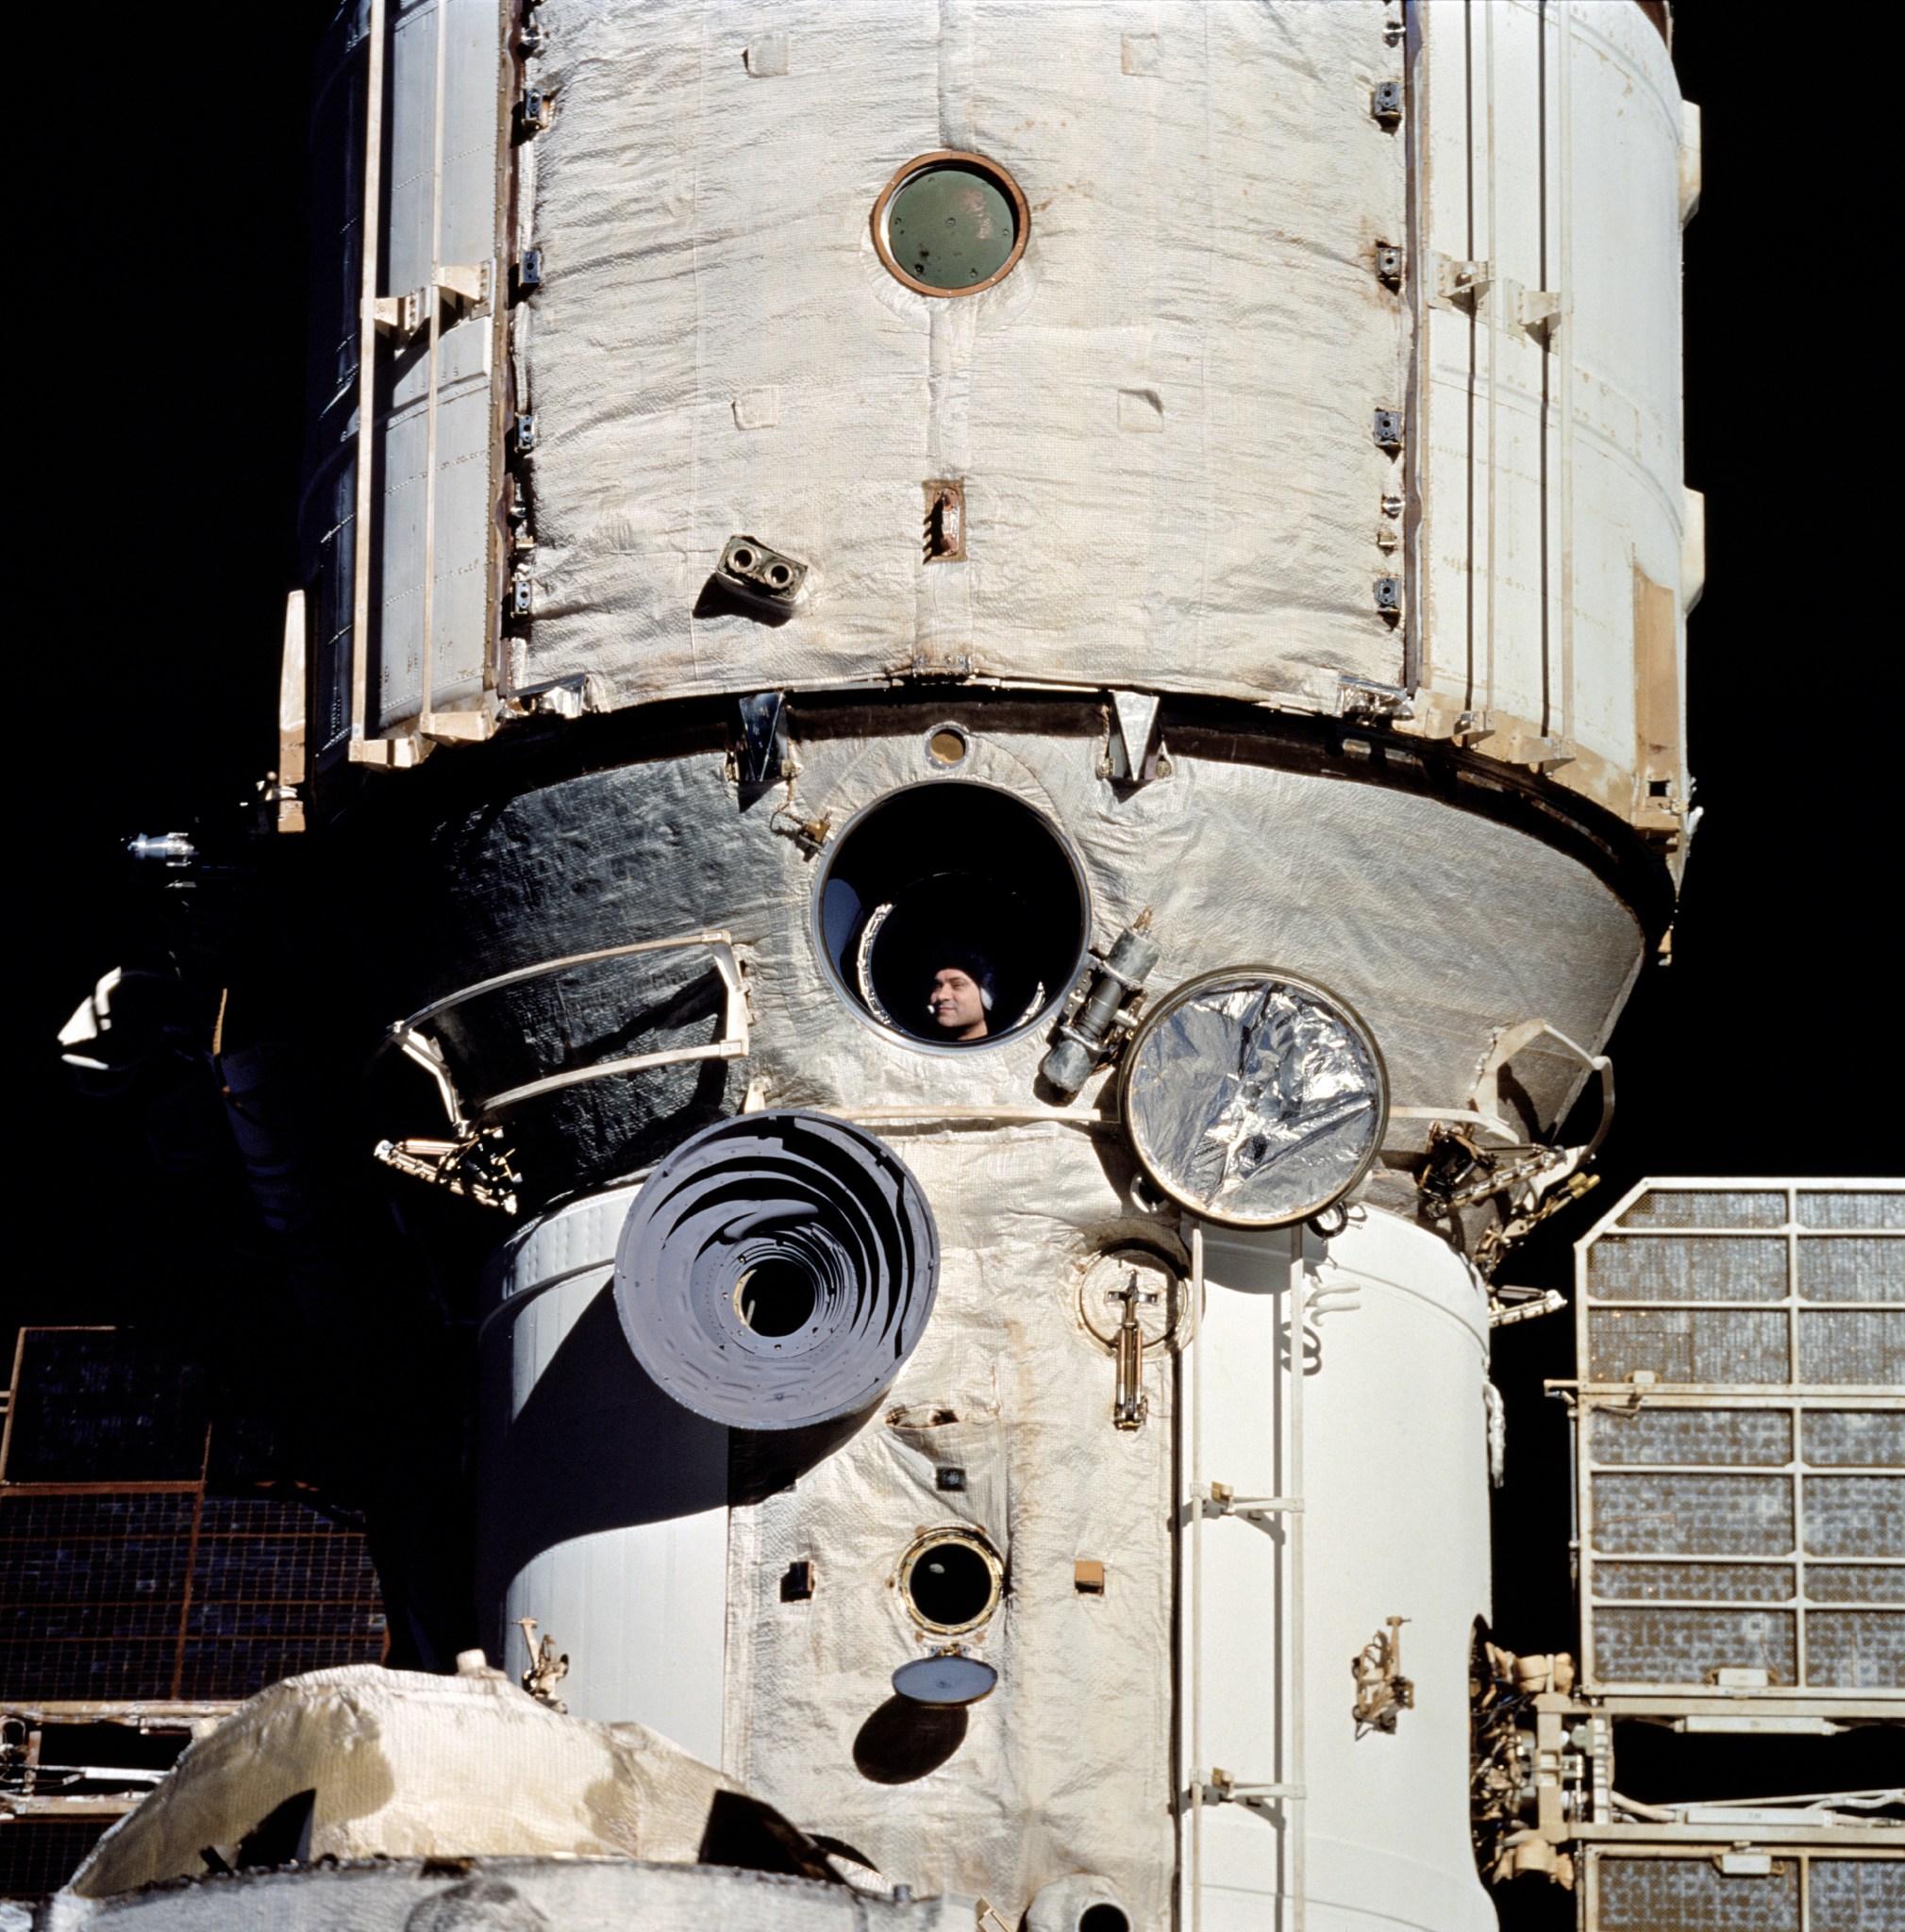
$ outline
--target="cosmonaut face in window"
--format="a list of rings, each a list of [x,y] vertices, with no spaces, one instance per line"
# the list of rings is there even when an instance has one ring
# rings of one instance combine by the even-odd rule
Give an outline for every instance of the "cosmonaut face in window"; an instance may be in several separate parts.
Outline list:
[[[946,965],[935,972],[927,1000],[927,1009],[940,1035],[950,1040],[964,1041],[981,1039],[989,1033],[987,1015],[993,999],[985,981],[989,976],[980,966],[972,971],[961,965]]]

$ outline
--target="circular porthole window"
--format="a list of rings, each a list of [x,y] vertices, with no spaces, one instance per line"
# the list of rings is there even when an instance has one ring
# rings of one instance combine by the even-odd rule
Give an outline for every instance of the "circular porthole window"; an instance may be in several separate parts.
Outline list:
[[[875,245],[888,270],[906,286],[927,296],[974,294],[997,283],[1015,266],[1024,251],[1029,232],[1028,209],[1023,192],[1006,171],[978,154],[940,150],[915,158],[897,172],[877,199],[871,217]]]
[[[974,1628],[994,1614],[1002,1591],[1003,1571],[999,1558],[982,1537],[964,1528],[947,1528],[924,1534],[905,1552],[898,1576],[899,1592],[915,1619],[927,1628],[944,1634],[958,1634]]]
[[[906,788],[880,800],[849,824],[833,848],[818,884],[817,923],[821,953],[840,991],[874,1023],[928,1050],[995,1044],[1034,1025],[1067,995],[1084,962],[1089,921],[1083,874],[1068,845],[1044,816],[1006,791],[973,781],[947,778]]]

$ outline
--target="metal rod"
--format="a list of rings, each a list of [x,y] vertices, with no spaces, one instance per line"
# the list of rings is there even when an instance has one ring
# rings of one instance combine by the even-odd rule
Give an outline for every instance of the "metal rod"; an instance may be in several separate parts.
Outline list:
[[[433,704],[433,621],[438,450],[440,343],[442,329],[442,236],[447,22],[450,0],[437,0],[435,14],[434,108],[430,260],[426,296],[429,308],[426,382],[426,427],[419,711],[419,728],[428,729]]]
[[[1492,715],[1496,703],[1496,583],[1497,558],[1496,510],[1497,456],[1497,361],[1503,331],[1496,323],[1488,331],[1486,432],[1488,461],[1486,484],[1486,566],[1484,710]],[[1491,282],[1486,296],[1493,316],[1500,280],[1497,252],[1494,31],[1496,8],[1492,5],[1482,8],[1484,29],[1484,86],[1487,164],[1485,240]]]
[[[1295,1792],[1285,1802],[1290,1825],[1293,1932],[1304,1932],[1307,1916],[1307,1839],[1305,1671],[1305,1624],[1304,1329],[1307,1280],[1303,1260],[1304,1236],[1300,1227],[1292,1232],[1288,1323],[1290,1334],[1290,1455],[1286,1486],[1291,1506],[1285,1532],[1289,1572],[1291,1682],[1290,1696],[1291,1764],[1289,1781]]]
[[[497,974],[451,992],[423,1008],[390,1028],[375,1052],[374,1059],[397,1042],[401,1036],[463,1003],[496,990],[574,966],[652,951],[677,949],[697,944],[725,947],[731,943],[727,930],[709,930],[688,935],[624,943],[556,958]]]
[[[1201,1509],[1189,1512],[1189,1607],[1184,1622],[1190,1682],[1188,1704],[1188,1756],[1191,1772],[1189,1875],[1190,1932],[1201,1932],[1201,1820],[1204,1770],[1201,1754]],[[1189,1376],[1188,1413],[1189,1495],[1195,1498],[1202,1491],[1200,1379],[1201,1329],[1206,1293],[1204,1238],[1201,1224],[1192,1223],[1190,1333],[1179,1357]]]
[[[471,1106],[471,1120],[480,1121],[533,1098],[577,1085],[662,1065],[741,1058],[748,1052],[745,1036],[686,1049],[671,1049],[636,1055],[555,1074],[512,1089]]]
[[[384,65],[385,0],[369,0],[363,215],[361,227],[359,352],[359,411],[355,511],[352,624],[352,710],[349,734],[354,744],[366,737],[368,702],[368,658],[375,437],[377,284],[380,278],[379,242]]]
[[[1020,1124],[1057,1122],[1092,1130],[1116,1130],[1122,1126],[1120,1116],[1054,1108],[999,1107],[973,1107],[969,1108],[876,1108],[830,1110],[839,1118],[859,1122],[924,1124],[939,1123],[978,1124],[994,1122]]]
[[[1557,153],[1558,254],[1557,321],[1561,387],[1559,414],[1560,633],[1561,735],[1565,743],[1573,741],[1575,701],[1574,658],[1575,599],[1574,572],[1573,452],[1575,402],[1573,386],[1571,218],[1572,173],[1571,125],[1571,79],[1574,30],[1571,0],[1562,0],[1558,8],[1559,127]]]

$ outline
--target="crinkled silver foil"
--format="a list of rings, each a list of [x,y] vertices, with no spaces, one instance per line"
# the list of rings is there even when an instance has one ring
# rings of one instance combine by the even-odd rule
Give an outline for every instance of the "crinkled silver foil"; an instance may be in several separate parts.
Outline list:
[[[1161,1185],[1228,1222],[1272,1225],[1295,1221],[1324,1208],[1356,1179],[1380,1130],[1384,1104],[1380,1072],[1371,1049],[1339,1012],[1304,989],[1263,978],[1192,997],[1156,1021],[1137,1048],[1127,1089],[1128,1120],[1139,1156]]]

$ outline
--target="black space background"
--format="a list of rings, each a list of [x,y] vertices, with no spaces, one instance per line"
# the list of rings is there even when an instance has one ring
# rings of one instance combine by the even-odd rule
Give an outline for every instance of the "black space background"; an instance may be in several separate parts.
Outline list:
[[[137,1131],[69,1093],[51,1040],[73,1005],[125,948],[123,837],[226,812],[271,763],[282,597],[291,581],[303,394],[304,108],[323,7],[278,0],[232,19],[160,7],[118,8],[58,77],[20,67],[13,105],[46,135],[15,182],[13,497],[40,532],[10,572],[13,950],[25,968],[15,1047],[8,1295],[29,1321],[157,1320],[215,1255],[193,1249],[141,1160]],[[1675,51],[1685,94],[1705,108],[1705,203],[1686,237],[1687,479],[1708,496],[1709,589],[1691,625],[1691,756],[1706,814],[1692,857],[1671,968],[1647,972],[1613,1042],[1621,1103],[1594,1209],[1646,1174],[1898,1174],[1897,684],[1896,513],[1883,419],[1897,402],[1880,237],[1845,145],[1860,84],[1844,36],[1743,33],[1750,9],[1681,7]],[[1512,1649],[1570,1644],[1562,1419],[1539,1379],[1571,1373],[1570,1323],[1556,1317],[1500,1334],[1495,1375],[1508,1394],[1510,1477],[1497,1529],[1496,1631]],[[1568,1286],[1568,1241],[1590,1218],[1579,1208],[1509,1266],[1508,1279]],[[1763,1784],[1772,1766],[1702,1757],[1697,1796]],[[1639,1797],[1668,1777],[1641,1740],[1622,1782]],[[1514,1924],[1572,1923],[1558,1896],[1512,1905]],[[1789,1745],[1779,1775],[1840,1778]]]

